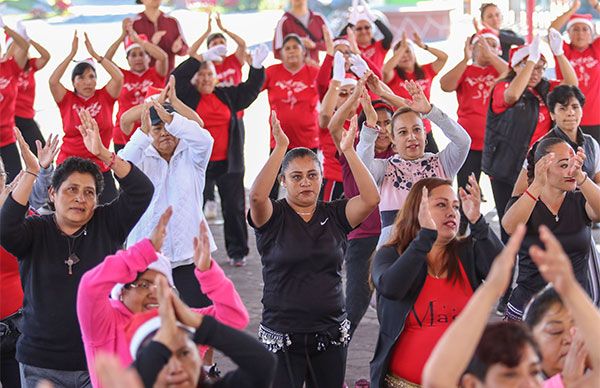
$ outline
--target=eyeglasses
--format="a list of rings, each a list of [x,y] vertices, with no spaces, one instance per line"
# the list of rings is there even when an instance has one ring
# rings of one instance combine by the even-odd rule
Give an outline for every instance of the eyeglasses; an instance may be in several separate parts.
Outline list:
[[[138,289],[145,291],[155,290],[157,288],[156,284],[147,280],[142,279],[135,282],[127,284],[125,288]],[[178,290],[173,286],[169,287],[174,291],[176,295],[179,295]]]
[[[536,66],[533,68],[533,72],[540,72],[544,73],[547,68],[546,64],[541,66]],[[523,67],[525,67],[527,63],[528,62],[524,61],[518,66]]]

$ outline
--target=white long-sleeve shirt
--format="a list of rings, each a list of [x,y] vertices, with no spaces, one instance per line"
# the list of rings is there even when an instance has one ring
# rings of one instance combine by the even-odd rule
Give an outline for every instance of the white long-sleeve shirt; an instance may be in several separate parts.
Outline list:
[[[167,227],[167,234],[161,253],[170,258],[173,267],[190,264],[193,262],[193,238],[198,236],[200,223],[204,219],[203,208],[203,194],[206,172],[214,141],[209,132],[197,123],[174,112],[172,123],[165,125],[166,130],[180,140],[169,162],[164,159],[152,145],[152,139],[140,130],[136,131],[124,148],[119,153],[120,157],[134,164],[147,175],[154,185],[155,189],[152,200],[148,208],[127,238],[127,245],[130,246],[150,235],[162,214],[168,206],[173,206],[173,214]],[[211,251],[217,250],[211,233],[209,234]]]

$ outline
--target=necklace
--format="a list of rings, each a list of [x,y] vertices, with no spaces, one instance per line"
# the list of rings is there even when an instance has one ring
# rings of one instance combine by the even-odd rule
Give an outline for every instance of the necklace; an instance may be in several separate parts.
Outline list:
[[[68,258],[64,260],[64,264],[68,265],[68,275],[73,275],[72,266],[80,262],[80,259],[74,251],[76,246],[77,240],[81,235],[87,236],[87,223],[83,228],[78,234],[70,236],[66,234],[61,230],[56,221],[55,215],[53,218],[56,225],[61,232],[67,239],[68,249],[69,253]]]

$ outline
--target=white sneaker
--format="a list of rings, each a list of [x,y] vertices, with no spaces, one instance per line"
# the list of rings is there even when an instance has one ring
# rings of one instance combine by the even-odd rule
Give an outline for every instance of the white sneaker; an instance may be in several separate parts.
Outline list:
[[[217,203],[214,201],[207,201],[204,207],[204,215],[207,220],[214,220],[217,218],[217,214],[218,210]]]

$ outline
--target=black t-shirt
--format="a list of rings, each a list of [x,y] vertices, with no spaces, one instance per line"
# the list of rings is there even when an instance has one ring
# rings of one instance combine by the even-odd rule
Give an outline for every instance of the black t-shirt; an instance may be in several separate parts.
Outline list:
[[[543,225],[547,226],[560,242],[571,261],[576,278],[583,287],[587,290],[588,260],[591,244],[591,222],[585,210],[586,199],[580,191],[567,192],[563,202],[558,212],[558,222],[555,217],[542,201],[537,202],[527,223],[527,231],[519,252],[519,272],[517,280],[518,285],[534,293],[542,289],[546,284],[528,253],[529,248],[533,245],[544,246],[539,237],[539,226]],[[507,205],[507,209],[514,204],[519,197],[513,197]]]
[[[263,306],[262,324],[271,329],[283,333],[305,333],[323,331],[341,323],[346,318],[341,273],[344,247],[347,235],[352,229],[348,222],[345,211],[348,200],[344,199],[330,202],[318,202],[312,219],[306,223],[289,205],[285,199],[272,201],[273,213],[268,222],[260,228],[255,227],[248,212],[248,221],[255,230],[258,251],[262,258],[264,287],[262,300]]]

